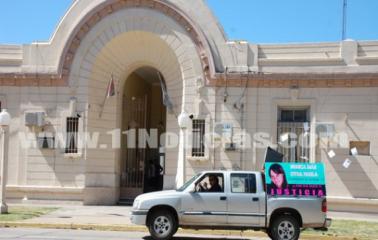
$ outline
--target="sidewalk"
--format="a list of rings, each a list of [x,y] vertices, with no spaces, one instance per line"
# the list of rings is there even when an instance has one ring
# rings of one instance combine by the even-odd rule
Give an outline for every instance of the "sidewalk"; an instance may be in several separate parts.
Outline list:
[[[58,210],[46,215],[36,218],[23,221],[23,222],[28,223],[46,223],[67,224],[90,225],[132,225],[130,221],[130,215],[131,207],[121,206],[51,206],[54,207],[58,207]]]
[[[356,213],[338,212],[328,212],[328,217],[335,220],[352,220],[359,221],[376,222],[378,225],[378,214],[370,213]]]
[[[21,204],[15,203],[9,204],[10,207],[46,207],[57,208],[59,209],[43,216],[15,222],[12,221],[8,222],[0,222],[0,228],[4,227],[25,228],[56,229],[75,229],[107,231],[130,231],[147,232],[147,227],[134,225],[130,221],[130,217],[131,207],[121,206],[90,206],[74,205],[70,203],[64,204],[55,204],[38,202],[36,203]]]
[[[144,230],[144,226],[136,226],[130,223],[130,215],[131,207],[125,206],[93,206],[71,205],[60,205],[24,204],[11,204],[11,206],[32,206],[55,207],[59,208],[58,210],[46,215],[40,217],[19,222],[22,224],[30,224],[31,226],[40,224],[43,225],[56,225],[69,226],[67,225],[84,226],[88,225],[91,226],[121,226],[125,228],[139,229]],[[358,213],[329,212],[327,217],[340,220],[351,220],[375,222],[378,224],[378,214]]]

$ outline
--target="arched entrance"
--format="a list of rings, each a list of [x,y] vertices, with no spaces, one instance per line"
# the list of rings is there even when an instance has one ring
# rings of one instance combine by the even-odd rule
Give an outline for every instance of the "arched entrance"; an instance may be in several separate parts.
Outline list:
[[[149,153],[138,153],[139,163],[135,163],[133,167],[129,167],[126,175],[126,164],[135,160],[126,161],[127,155],[123,146],[112,148],[104,146],[113,146],[113,140],[118,139],[117,132],[113,129],[126,131],[130,124],[123,124],[125,107],[124,100],[130,102],[134,99],[131,94],[126,94],[129,98],[125,100],[123,96],[127,91],[126,82],[133,82],[129,78],[136,75],[150,86],[157,82],[146,77],[153,70],[148,70],[146,66],[153,67],[155,76],[157,70],[163,75],[172,104],[170,111],[165,114],[166,131],[177,137],[178,143],[182,134],[177,123],[177,115],[184,109],[188,112],[194,112],[194,105],[192,99],[184,96],[196,96],[198,87],[203,86],[205,80],[201,60],[201,56],[187,29],[183,28],[169,16],[155,10],[146,8],[127,8],[113,13],[94,25],[80,44],[72,64],[73,68],[70,73],[70,79],[76,79],[71,83],[76,87],[75,91],[84,95],[87,108],[85,123],[85,131],[100,133],[99,144],[102,148],[91,148],[85,149],[85,183],[84,203],[89,205],[94,204],[115,204],[121,199],[131,199],[140,193],[151,190],[146,184],[145,176]],[[166,156],[163,189],[171,189],[175,187],[177,182],[177,174],[183,172],[178,163],[183,156],[180,152],[180,144],[165,148]],[[112,75],[114,80],[116,95],[107,99],[104,104],[104,95]],[[130,168],[137,180],[133,186],[126,188],[125,180],[130,174]],[[154,116],[150,109],[145,111],[146,119],[150,116]],[[134,151],[133,156],[138,156]],[[145,154],[144,158],[139,156]],[[147,121],[143,126],[147,126]]]
[[[166,87],[161,73],[154,68],[150,67],[141,67],[135,71],[127,78],[123,88],[122,104],[122,131],[128,133],[123,135],[121,144],[122,148],[120,154],[121,165],[120,194],[120,200],[127,200],[132,199],[141,193],[163,190],[163,179],[165,160],[161,139],[162,134],[166,132],[166,108],[163,103],[163,92],[162,87]]]

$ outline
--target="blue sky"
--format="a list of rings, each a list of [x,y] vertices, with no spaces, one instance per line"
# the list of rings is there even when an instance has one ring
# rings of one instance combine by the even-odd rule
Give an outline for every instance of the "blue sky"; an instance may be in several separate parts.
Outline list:
[[[206,0],[222,24],[229,39],[236,40],[245,40],[256,43],[278,43],[301,42],[324,42],[341,40],[342,10],[342,0]],[[0,43],[11,43],[15,44],[28,43],[35,41],[45,41],[49,39],[59,21],[70,5],[73,0],[3,0],[0,4]],[[347,38],[362,40],[378,40],[378,0],[348,0],[348,23]]]
[[[257,43],[311,42],[330,41],[340,41],[342,34],[342,18],[343,0],[207,0],[211,8],[222,24],[229,38],[234,39],[241,40],[245,39]],[[378,0],[348,0],[348,21],[347,38],[362,40],[378,40]]]

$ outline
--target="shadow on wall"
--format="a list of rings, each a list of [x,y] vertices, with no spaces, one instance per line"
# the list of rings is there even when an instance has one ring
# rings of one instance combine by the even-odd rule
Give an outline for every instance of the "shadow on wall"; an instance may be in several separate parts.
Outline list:
[[[373,156],[371,156],[372,161],[373,160],[377,167],[378,167],[378,160]]]
[[[75,157],[67,157],[65,154],[65,148],[61,146],[61,143],[58,144],[58,148],[49,145],[45,146],[45,143],[37,143],[37,148],[32,148],[27,150],[27,164],[28,168],[27,177],[27,184],[31,185],[44,186],[71,187],[83,187],[84,183],[84,179],[83,174],[85,173],[83,157],[79,152]],[[46,125],[43,131],[36,131],[36,134],[46,132],[51,133],[51,136],[55,136],[55,144],[58,140],[56,134],[60,132],[54,126]]]
[[[323,151],[322,156],[324,160],[328,161],[335,171],[331,173],[337,176],[353,198],[378,198],[378,191],[376,183],[378,171],[378,162],[376,158],[375,151],[372,151],[370,156],[354,156],[350,155],[349,148],[330,149],[329,147],[325,147],[320,151]],[[367,103],[367,106],[371,106],[371,112],[363,113],[356,109],[354,113],[340,114],[345,116],[342,118],[338,119],[340,126],[339,127],[344,131],[346,131],[350,139],[348,140],[361,141],[371,141],[371,147],[375,146],[377,139],[374,132],[377,126],[376,124],[378,120],[373,108],[376,104],[376,101]],[[336,156],[331,158],[327,155],[331,150],[335,152]],[[337,181],[335,184],[332,188],[336,189]],[[338,181],[335,178],[331,180]]]
[[[378,198],[378,190],[366,172],[357,158],[353,156],[337,154],[338,157],[332,159],[328,159],[329,164],[332,166],[335,172],[342,182],[347,189],[354,198]],[[374,158],[370,157],[365,157],[368,158],[370,162],[365,163],[375,165]],[[350,160],[350,166],[345,168],[344,164],[347,158]],[[344,151],[348,152],[349,149],[342,149],[343,153]],[[326,156],[328,152],[327,149],[324,149]]]

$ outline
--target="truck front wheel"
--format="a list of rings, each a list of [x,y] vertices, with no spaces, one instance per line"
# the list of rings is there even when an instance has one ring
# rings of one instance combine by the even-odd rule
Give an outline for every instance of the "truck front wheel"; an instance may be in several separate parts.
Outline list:
[[[174,216],[168,211],[161,210],[159,211],[153,212],[148,222],[148,228],[152,238],[156,240],[160,240],[171,239],[173,235],[177,232],[178,226]]]
[[[288,215],[284,215],[284,216],[277,217],[273,222],[273,223],[271,227],[268,231],[270,231],[270,237],[274,240],[298,240],[299,238],[300,232],[300,228],[297,220],[292,216]]]

